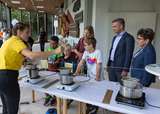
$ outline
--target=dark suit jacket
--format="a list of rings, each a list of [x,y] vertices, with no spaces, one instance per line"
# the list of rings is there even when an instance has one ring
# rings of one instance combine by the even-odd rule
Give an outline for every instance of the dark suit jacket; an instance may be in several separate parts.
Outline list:
[[[135,41],[134,42],[134,37],[128,33],[126,31],[121,38],[116,48],[116,51],[115,52],[113,65],[115,65],[112,67],[122,67],[117,69],[117,70],[121,72],[122,70],[129,71],[131,61],[133,53]],[[115,36],[112,41],[112,44],[109,55],[109,59],[107,64],[109,67],[111,62],[110,59],[111,51],[113,47],[113,44],[116,38],[116,36]]]
[[[149,64],[153,64],[156,63],[156,53],[154,48],[152,44],[150,43],[146,45],[146,46],[141,53],[140,52],[137,56],[133,57],[131,67],[131,76],[140,79],[141,84],[145,85],[143,86],[148,86],[153,82],[155,82],[155,76],[151,74],[146,71],[145,70],[145,66]]]

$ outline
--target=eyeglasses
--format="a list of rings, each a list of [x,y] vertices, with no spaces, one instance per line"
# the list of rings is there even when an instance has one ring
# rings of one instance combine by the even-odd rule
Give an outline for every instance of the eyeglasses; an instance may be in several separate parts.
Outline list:
[[[137,40],[143,40],[145,39],[141,38],[137,37]]]

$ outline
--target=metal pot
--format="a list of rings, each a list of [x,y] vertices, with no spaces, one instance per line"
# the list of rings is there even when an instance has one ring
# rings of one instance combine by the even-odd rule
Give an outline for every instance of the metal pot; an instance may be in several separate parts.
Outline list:
[[[60,80],[61,84],[66,85],[70,85],[74,83],[73,80],[73,76],[69,75],[60,75]]]
[[[74,83],[73,80],[73,76],[71,74],[71,70],[72,69],[63,67],[61,68],[60,68],[59,72],[60,70],[60,80],[61,84],[66,85],[70,85]]]
[[[120,93],[123,97],[130,98],[135,98],[133,99],[138,98],[142,97],[143,91],[142,86],[140,85],[135,88],[131,88],[127,87],[121,85],[120,88]]]
[[[141,84],[140,84],[138,79],[130,77],[123,77],[121,80],[120,85],[121,83],[120,89],[120,93],[123,97],[130,98],[138,98],[142,97],[143,92],[143,88]]]
[[[61,68],[60,68],[59,72],[60,70],[60,75],[69,75],[71,73],[71,69],[69,68],[63,68],[65,67]]]
[[[29,75],[31,79],[35,79],[39,78],[38,71],[38,69],[29,69]]]
[[[121,85],[127,87],[131,88],[135,88],[139,83],[139,80],[135,78],[127,77],[123,77],[121,80]]]
[[[29,65],[28,64],[27,69],[29,73],[29,78],[31,79],[35,79],[39,78],[38,71],[39,71],[37,67],[35,66],[37,65]]]

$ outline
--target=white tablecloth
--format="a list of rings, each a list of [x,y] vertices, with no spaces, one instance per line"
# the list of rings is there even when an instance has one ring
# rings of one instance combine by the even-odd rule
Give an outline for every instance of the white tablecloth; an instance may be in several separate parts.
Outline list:
[[[53,85],[48,88],[42,88],[43,84],[40,83],[35,85],[33,84],[28,83],[24,80],[20,81],[20,83],[21,87],[28,87],[35,90],[51,94],[66,99],[70,99],[78,101],[95,105],[100,107],[106,109],[113,111],[130,114],[160,114],[160,109],[151,107],[146,104],[145,108],[144,109],[140,109],[132,107],[119,104],[116,103],[115,98],[118,92],[119,88],[119,84],[105,80],[99,82],[93,81],[82,83],[80,87],[74,91],[73,92],[69,92],[62,90],[60,90],[56,89],[56,84]],[[144,92],[146,93],[146,99],[150,104],[160,106],[160,90],[151,88],[144,88]],[[110,104],[106,104],[102,102],[105,94],[108,89],[114,90],[113,91],[113,93],[112,98]],[[49,79],[46,80],[52,80],[59,77],[56,75],[52,76],[48,76]]]

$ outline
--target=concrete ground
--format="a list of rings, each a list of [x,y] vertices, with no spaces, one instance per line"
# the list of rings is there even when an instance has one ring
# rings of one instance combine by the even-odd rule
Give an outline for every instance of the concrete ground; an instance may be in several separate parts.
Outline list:
[[[31,90],[27,88],[21,88],[21,102],[29,102],[29,104],[20,104],[19,110],[19,114],[46,114],[46,112],[49,108],[53,108],[51,107],[47,107],[43,105],[44,101],[44,94],[39,92],[36,92],[36,103],[32,103],[32,90]],[[76,113],[77,111],[77,102],[73,102],[70,106],[69,111],[68,109],[68,114],[78,114]],[[115,113],[107,111],[107,112],[101,109],[100,109],[98,114],[115,114]],[[0,114],[2,114],[2,107],[0,107]]]
[[[34,103],[32,103],[32,90],[28,88],[21,88],[21,102],[29,102],[29,104],[20,104],[19,110],[19,114],[46,114],[46,112],[49,108],[53,108],[51,107],[47,107],[43,105],[44,101],[44,93],[36,92],[36,102]],[[69,110],[69,114],[75,114],[76,104],[74,103],[70,106],[71,108],[71,110]],[[2,113],[2,107],[0,107],[0,114]]]

